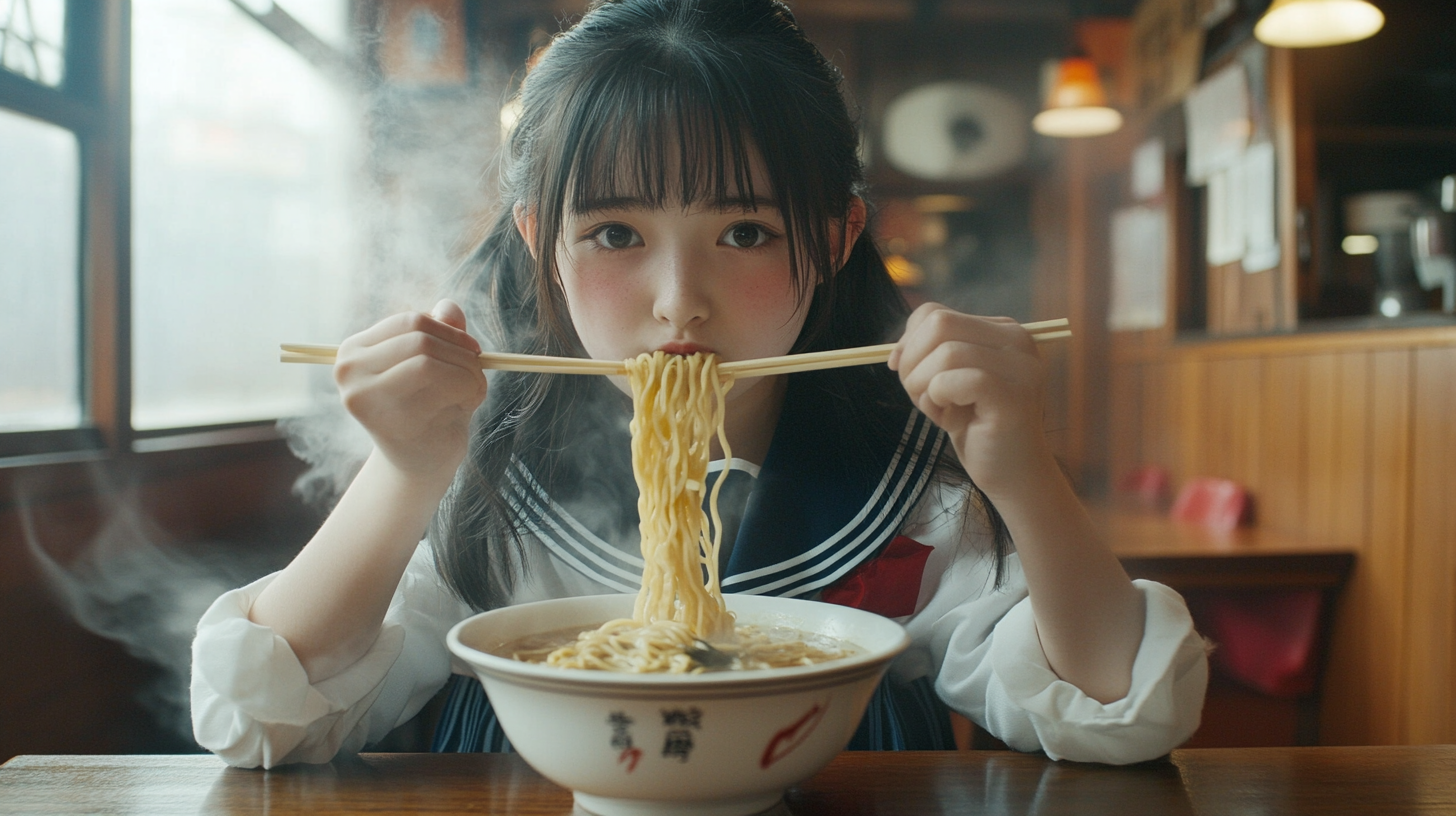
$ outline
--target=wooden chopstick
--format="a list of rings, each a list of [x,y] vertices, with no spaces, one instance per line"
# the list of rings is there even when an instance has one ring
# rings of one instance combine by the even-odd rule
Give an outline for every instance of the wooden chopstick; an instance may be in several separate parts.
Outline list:
[[[546,373],[611,375],[626,373],[625,365],[620,362],[511,353],[481,352],[478,356],[482,368],[495,370]],[[338,346],[293,343],[280,344],[282,362],[334,364]]]
[[[881,363],[886,362],[897,343],[824,351],[724,363],[719,366],[720,371],[737,377],[766,376],[856,365]],[[1070,324],[1066,318],[1022,324],[1023,328],[1031,332],[1033,339],[1040,342],[1070,337],[1072,331],[1063,329]]]
[[[790,355],[724,363],[718,367],[721,372],[737,377],[763,376],[886,362],[897,343]],[[625,364],[620,362],[511,353],[484,352],[478,355],[482,368],[506,371],[571,374],[619,375],[627,373]],[[280,361],[290,363],[334,364],[338,346],[314,344],[285,343],[281,345]],[[1031,332],[1033,339],[1040,342],[1070,337],[1069,321],[1065,318],[1022,324],[1023,328]]]

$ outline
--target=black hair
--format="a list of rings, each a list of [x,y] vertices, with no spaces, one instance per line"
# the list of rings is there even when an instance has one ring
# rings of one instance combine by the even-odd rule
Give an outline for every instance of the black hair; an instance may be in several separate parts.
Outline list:
[[[492,339],[504,351],[584,357],[563,297],[553,252],[568,207],[578,211],[600,201],[629,196],[658,207],[773,199],[783,216],[795,291],[810,304],[795,352],[875,344],[894,339],[909,312],[867,230],[857,238],[842,268],[843,247],[833,245],[853,202],[865,190],[857,130],[840,91],[841,75],[804,36],[787,6],[774,0],[611,0],[595,3],[578,24],[559,35],[538,56],[519,89],[521,112],[511,135],[503,173],[503,206],[481,244],[457,273],[456,286],[467,303],[482,303]],[[594,463],[564,452],[584,439],[612,439],[625,434],[628,400],[603,378],[502,372],[494,375],[486,404],[477,414],[468,456],[429,530],[441,574],[455,593],[478,609],[506,604],[528,556],[524,524],[533,511],[510,499],[511,460],[517,460],[560,502],[580,494],[598,467],[630,467],[628,443],[601,446]],[[885,406],[910,407],[895,374],[884,367],[859,367],[800,375],[830,396],[831,409],[864,440],[901,429],[884,427]],[[998,585],[1010,542],[1004,525],[947,446],[936,470],[940,478],[966,484],[994,534]],[[613,500],[626,511],[618,526],[635,527],[635,487],[617,479],[593,482],[594,496]],[[515,206],[535,215],[537,251],[533,255],[514,225]],[[754,191],[748,168],[759,159],[772,190]],[[846,438],[845,457],[868,456],[868,444]]]

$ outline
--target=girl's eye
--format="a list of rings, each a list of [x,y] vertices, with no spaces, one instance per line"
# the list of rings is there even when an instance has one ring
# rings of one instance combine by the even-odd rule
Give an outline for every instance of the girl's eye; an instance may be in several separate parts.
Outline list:
[[[592,237],[602,246],[609,249],[625,249],[642,243],[640,236],[632,228],[619,224],[609,224],[599,229]]]
[[[750,223],[741,223],[730,227],[724,235],[722,240],[728,245],[738,248],[750,248],[761,246],[774,236],[762,226]]]

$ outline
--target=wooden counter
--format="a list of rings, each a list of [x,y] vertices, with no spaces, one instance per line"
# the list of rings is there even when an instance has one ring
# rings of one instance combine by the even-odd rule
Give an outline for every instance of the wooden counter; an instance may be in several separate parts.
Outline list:
[[[841,754],[824,771],[789,791],[785,803],[769,813],[802,816],[925,816],[958,813],[1201,816],[1370,814],[1456,814],[1456,746],[1404,747],[1179,750],[1168,759],[1126,768],[1051,762],[1039,756],[1002,752],[870,752]],[[231,769],[210,755],[20,756],[0,767],[0,814],[68,814],[90,812],[155,815],[248,813],[291,814],[485,813],[565,816],[573,808],[571,793],[540,777],[515,754],[366,754],[325,765],[295,766],[271,771]]]
[[[1332,544],[1319,538],[1296,536],[1258,527],[1241,527],[1227,534],[1215,533],[1197,525],[1175,522],[1162,515],[1092,507],[1092,519],[1131,577],[1157,580],[1182,591],[1205,588],[1299,587],[1338,590],[1349,576],[1355,564],[1355,547]]]

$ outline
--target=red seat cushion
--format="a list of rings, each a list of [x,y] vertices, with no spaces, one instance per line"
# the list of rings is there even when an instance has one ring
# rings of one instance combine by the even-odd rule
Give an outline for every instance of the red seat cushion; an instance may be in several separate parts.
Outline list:
[[[1192,604],[1200,629],[1218,645],[1211,656],[1212,663],[1224,676],[1269,695],[1279,697],[1297,697],[1313,692],[1317,676],[1319,623],[1323,598],[1319,589],[1302,589],[1203,595]]]

